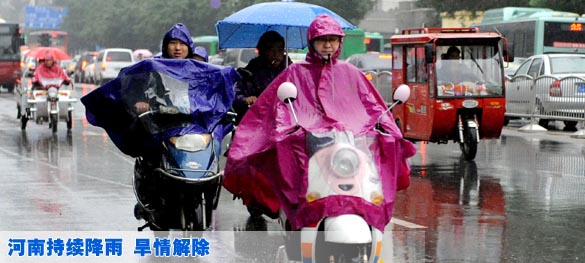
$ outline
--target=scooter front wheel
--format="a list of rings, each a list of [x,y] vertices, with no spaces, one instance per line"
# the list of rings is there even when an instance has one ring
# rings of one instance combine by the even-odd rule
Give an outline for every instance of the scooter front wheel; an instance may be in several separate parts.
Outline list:
[[[478,138],[477,137],[477,127],[466,127],[464,131],[464,142],[459,144],[463,155],[465,159],[466,160],[470,161],[475,159],[477,151]]]
[[[57,132],[58,116],[57,114],[51,114],[50,118],[50,122],[51,128],[53,133],[55,133]]]
[[[255,207],[251,205],[247,205],[247,210],[249,213],[251,217],[255,217],[257,218],[262,216],[263,214],[263,213],[260,209],[256,208]]]

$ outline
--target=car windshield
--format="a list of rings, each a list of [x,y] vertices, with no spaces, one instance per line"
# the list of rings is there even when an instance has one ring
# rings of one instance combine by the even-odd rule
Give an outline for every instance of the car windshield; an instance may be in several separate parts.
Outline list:
[[[554,74],[583,73],[585,73],[585,56],[570,56],[568,57],[551,57],[551,73]]]
[[[123,52],[111,51],[113,52],[109,52],[106,58],[106,61],[112,61],[131,62],[132,60],[132,58],[131,53],[127,52]]]
[[[437,62],[436,70],[437,82],[439,86],[439,95],[502,95],[502,77],[501,73],[502,67],[498,51],[496,46],[487,46],[476,45],[472,46],[458,46],[457,49],[461,51],[456,58],[448,58],[446,52],[450,46],[438,46],[438,53],[442,54],[440,59]],[[456,92],[457,86],[461,86],[459,92]]]

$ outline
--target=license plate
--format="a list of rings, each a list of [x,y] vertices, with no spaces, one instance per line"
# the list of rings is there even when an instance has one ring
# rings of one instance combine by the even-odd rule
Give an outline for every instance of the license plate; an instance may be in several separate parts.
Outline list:
[[[577,92],[580,93],[585,93],[585,83],[577,83]]]

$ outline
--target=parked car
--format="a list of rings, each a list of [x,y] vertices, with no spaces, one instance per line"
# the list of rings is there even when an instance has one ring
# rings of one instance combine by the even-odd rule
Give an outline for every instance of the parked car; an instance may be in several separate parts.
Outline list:
[[[91,63],[92,63],[93,59],[97,57],[98,52],[94,51],[87,51],[82,53],[79,59],[75,65],[74,74],[74,81],[77,82],[85,82],[86,78],[85,74],[87,65]]]
[[[536,109],[540,115],[546,115],[540,118],[539,125],[547,128],[549,120],[563,120],[566,129],[574,129],[577,124],[576,120],[569,120],[566,118],[585,118],[585,54],[543,54],[532,56],[526,59],[513,74],[507,84],[506,93],[507,105],[519,101],[531,99],[528,94],[517,94],[516,90],[522,90],[521,87],[531,87],[536,92],[529,92],[530,96],[536,93],[535,102]],[[542,76],[551,76],[549,78]]]
[[[505,75],[508,77],[510,77],[514,75],[514,74],[520,66],[526,59],[527,58],[515,57],[513,62],[509,62],[504,64],[505,69],[504,67]]]
[[[387,104],[392,103],[392,55],[383,53],[372,52],[372,53],[353,54],[346,59],[346,62],[352,64],[362,71],[366,76],[376,87],[384,99]]]

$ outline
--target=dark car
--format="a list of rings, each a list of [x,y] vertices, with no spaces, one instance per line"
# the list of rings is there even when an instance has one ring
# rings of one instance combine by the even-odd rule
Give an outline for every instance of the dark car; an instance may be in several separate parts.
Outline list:
[[[86,51],[81,54],[81,56],[77,62],[75,66],[74,73],[74,78],[75,82],[81,82],[85,80],[86,79],[85,72],[85,67],[93,62],[99,53],[95,51]]]
[[[352,64],[362,71],[366,76],[376,87],[384,99],[386,103],[390,104],[392,101],[392,75],[391,71],[392,67],[392,55],[383,53],[365,53],[361,54],[356,54],[352,55],[346,59],[346,62]]]

